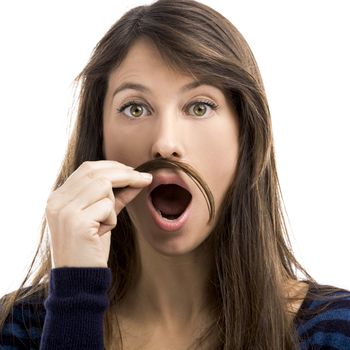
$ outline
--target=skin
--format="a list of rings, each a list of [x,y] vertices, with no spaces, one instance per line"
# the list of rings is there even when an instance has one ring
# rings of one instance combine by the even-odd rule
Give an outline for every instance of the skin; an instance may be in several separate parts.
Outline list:
[[[194,167],[208,184],[213,194],[218,214],[225,193],[235,176],[239,147],[238,139],[239,131],[238,118],[232,106],[220,89],[210,85],[204,85],[182,93],[181,88],[195,78],[169,68],[151,41],[141,37],[130,49],[125,59],[109,76],[103,111],[103,150],[105,159],[119,162],[133,168],[151,159],[162,156],[185,162]],[[136,231],[136,242],[139,248],[142,269],[140,278],[136,286],[126,297],[120,306],[118,317],[126,342],[127,348],[156,348],[183,349],[193,340],[201,325],[207,325],[211,316],[205,307],[209,302],[205,293],[208,277],[213,264],[210,248],[205,241],[216,222],[208,225],[208,212],[205,200],[199,189],[186,174],[178,173],[191,189],[194,210],[185,225],[177,232],[167,232],[160,229],[154,221],[146,205],[147,187],[140,191],[137,195],[126,207]],[[196,114],[196,103],[185,110],[186,106],[198,100],[210,100],[220,107],[214,111],[207,105],[203,116]],[[115,90],[127,81],[147,86],[151,91],[143,92],[132,89],[123,90],[114,95]],[[303,298],[307,291],[306,283],[286,285],[287,290],[292,291]],[[136,99],[137,104],[126,108],[123,112],[118,112],[122,105]],[[292,310],[297,311],[303,299],[292,305]],[[170,169],[162,169],[163,173]]]
[[[49,233],[52,268],[67,267],[108,267],[108,259],[110,248],[111,229],[117,225],[117,217],[120,212],[143,188],[151,183],[152,179],[145,179],[141,173],[123,164],[113,161],[100,160],[102,161],[85,162],[75,171],[70,175],[63,185],[51,193],[47,201],[45,213],[49,228]],[[116,199],[113,194],[112,187],[118,188],[127,187]]]
[[[50,194],[45,211],[49,232],[52,267],[108,267],[111,231],[117,224],[119,211],[126,207],[134,226],[141,260],[141,276],[132,290],[118,307],[118,318],[122,333],[125,349],[183,349],[188,347],[212,321],[208,308],[210,301],[205,293],[209,274],[213,264],[211,248],[206,239],[214,227],[224,195],[235,174],[238,152],[238,129],[237,116],[221,91],[213,86],[206,85],[184,92],[181,87],[191,82],[193,78],[169,69],[152,43],[143,39],[134,45],[120,67],[110,74],[107,93],[104,103],[103,124],[105,160],[85,162],[69,176],[65,183]],[[161,156],[185,162],[194,167],[211,189],[217,210],[215,220],[208,226],[208,212],[204,197],[196,185],[182,173],[181,175],[192,193],[193,209],[186,224],[176,232],[162,231],[153,221],[146,203],[146,190],[152,182],[152,176],[147,178],[133,168],[147,161]],[[307,284],[296,281],[283,285],[283,292],[290,296],[297,296],[301,299],[289,307],[296,313],[307,291]],[[132,90],[128,90],[112,95],[116,88],[128,80],[149,86],[149,93]],[[136,120],[127,118],[131,108],[118,112],[122,104],[132,99],[137,99]],[[218,105],[215,111],[197,100],[204,98]],[[115,197],[112,188],[122,188]],[[205,344],[206,349],[213,349],[210,341]]]
[[[225,193],[234,177],[239,149],[237,116],[221,90],[211,85],[203,85],[186,92],[181,92],[181,88],[194,80],[192,76],[185,75],[168,67],[151,41],[143,38],[138,40],[130,49],[126,57],[119,67],[110,74],[107,93],[104,102],[103,117],[104,155],[106,160],[114,160],[134,168],[146,161],[160,156],[172,158],[188,163],[198,171],[210,187],[214,197],[216,208],[220,208]],[[140,253],[142,269],[141,277],[135,289],[127,298],[124,305],[128,315],[135,315],[144,324],[155,324],[163,331],[169,333],[183,333],[189,326],[198,321],[199,315],[203,314],[203,307],[207,302],[204,290],[212,263],[210,249],[204,243],[216,221],[208,225],[208,212],[205,200],[199,189],[186,174],[180,174],[191,190],[194,209],[185,225],[177,232],[166,232],[159,228],[154,221],[146,205],[146,191],[141,191],[135,199],[127,205],[127,210],[136,229],[136,237]],[[124,82],[138,83],[148,87],[151,91],[147,93],[131,89],[124,90],[113,96],[113,92]],[[187,104],[203,99],[211,101],[220,107],[214,111],[208,105],[204,111],[197,111],[198,105],[192,105],[185,111]],[[118,111],[124,103],[134,100],[147,106],[135,111],[133,116],[132,111],[136,106],[127,107],[122,114]],[[161,171],[168,172],[169,168]],[[130,115],[134,120],[128,119]]]
[[[146,179],[133,168],[155,157],[173,158],[192,165],[211,189],[218,213],[225,193],[234,176],[238,151],[238,128],[236,116],[222,92],[214,86],[202,86],[183,92],[183,86],[193,82],[193,78],[169,69],[151,42],[139,41],[133,47],[120,67],[110,75],[107,94],[104,103],[103,126],[105,160],[85,162],[69,176],[65,183],[50,194],[45,211],[49,232],[52,267],[108,267],[111,231],[117,225],[118,215],[125,206],[134,224],[142,267],[141,276],[136,286],[126,297],[117,310],[124,340],[128,340],[126,349],[142,348],[147,349],[163,348],[180,349],[186,348],[211,319],[207,309],[208,299],[205,293],[208,277],[213,264],[211,248],[205,241],[216,222],[215,218],[208,227],[208,211],[204,197],[196,185],[186,175],[181,174],[192,194],[192,210],[186,224],[176,232],[162,231],[153,221],[146,203],[146,190],[152,182],[152,176]],[[147,114],[133,121],[120,111],[121,104],[132,98],[147,104]],[[112,95],[115,90],[122,83],[132,80],[149,86],[150,92],[146,94],[139,91],[129,90]],[[203,99],[217,105],[216,112],[204,103]],[[115,197],[111,188],[124,188]],[[146,113],[146,107],[141,107],[141,112]],[[160,172],[171,172],[169,168]]]

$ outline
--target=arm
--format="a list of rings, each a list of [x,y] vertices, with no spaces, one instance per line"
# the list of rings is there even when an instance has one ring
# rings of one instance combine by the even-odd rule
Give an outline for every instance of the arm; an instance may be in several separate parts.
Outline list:
[[[103,350],[103,321],[104,313],[107,309],[109,305],[107,294],[107,290],[111,283],[111,270],[108,268],[80,268],[63,267],[51,269],[49,294],[44,303],[46,311],[46,315],[41,339],[40,350],[77,350],[81,349],[88,350]]]
[[[303,319],[298,328],[301,344],[301,350],[313,348],[312,349],[350,350],[350,292],[343,289],[339,289],[334,295],[338,294],[340,298],[332,301],[313,301],[308,304],[308,311],[313,310],[317,310],[319,307],[323,310],[315,312],[315,314],[303,317]]]

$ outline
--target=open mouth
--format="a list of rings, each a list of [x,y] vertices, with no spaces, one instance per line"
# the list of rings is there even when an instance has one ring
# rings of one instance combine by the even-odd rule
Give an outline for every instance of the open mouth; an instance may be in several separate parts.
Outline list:
[[[163,184],[158,186],[151,192],[150,196],[152,204],[155,209],[160,216],[168,220],[175,220],[181,216],[187,208],[190,203],[192,199],[192,194],[182,187],[178,185],[174,184]]]

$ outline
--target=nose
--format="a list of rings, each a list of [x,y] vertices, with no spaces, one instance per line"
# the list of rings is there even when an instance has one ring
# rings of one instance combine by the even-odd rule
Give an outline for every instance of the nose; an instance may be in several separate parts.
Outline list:
[[[182,140],[181,135],[183,135],[183,130],[181,130],[181,125],[179,125],[174,117],[169,115],[157,119],[157,123],[155,125],[153,137],[152,142],[152,157],[155,158],[165,157],[166,158],[183,158],[183,151]]]

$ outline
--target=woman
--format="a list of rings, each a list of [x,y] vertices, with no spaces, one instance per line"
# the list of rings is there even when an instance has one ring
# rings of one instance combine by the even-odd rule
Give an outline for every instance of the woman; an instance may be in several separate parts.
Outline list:
[[[187,0],[160,0],[152,4],[132,9],[116,22],[97,45],[89,62],[77,79],[81,86],[78,116],[62,168],[47,203],[40,244],[27,276],[18,290],[3,297],[1,318],[2,334],[1,344],[4,349],[199,349],[350,349],[350,292],[335,287],[319,285],[303,268],[292,254],[282,213],[281,198],[275,162],[270,114],[259,70],[247,43],[233,25],[216,11],[198,2]],[[304,273],[305,280],[297,279],[297,270]],[[35,261],[39,261],[39,270],[32,272]],[[29,287],[23,287],[29,277],[33,278]]]

